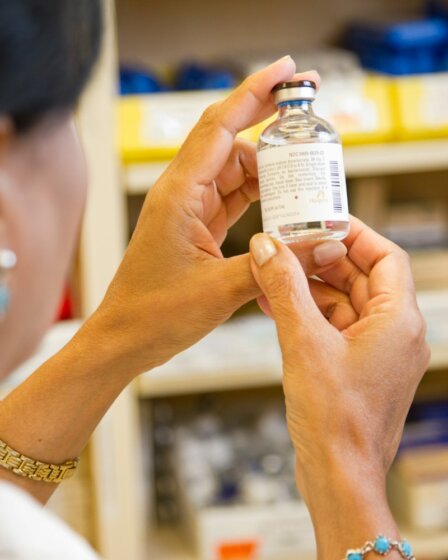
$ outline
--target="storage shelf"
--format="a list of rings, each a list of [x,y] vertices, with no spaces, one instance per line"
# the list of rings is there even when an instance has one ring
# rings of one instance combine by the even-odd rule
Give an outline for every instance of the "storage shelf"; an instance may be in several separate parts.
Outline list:
[[[352,178],[369,176],[418,172],[442,170],[448,169],[448,139],[432,140],[427,140],[391,143],[351,146],[344,148],[344,158],[347,176]]]
[[[158,376],[154,376],[150,373],[145,374],[140,378],[139,387],[139,394],[143,397],[161,397],[229,390],[244,389],[279,385],[281,382],[281,371],[267,370],[263,371],[257,370],[238,370],[236,371],[215,371],[208,373],[194,374],[187,377],[183,374],[167,376],[163,378]]]
[[[151,531],[147,538],[147,544],[145,557],[150,558],[156,558],[159,560],[198,560],[197,557],[188,547],[177,532],[171,529],[162,529],[164,530]]]
[[[199,556],[192,551],[190,546],[186,543],[176,531],[167,529],[155,532],[148,537],[147,558],[156,558],[159,560],[199,560]],[[313,560],[311,557],[305,556],[286,557],[276,556],[276,560]]]
[[[347,177],[354,178],[381,175],[443,170],[448,170],[448,139],[428,140],[353,146],[344,147],[344,158]],[[169,162],[163,161],[131,164],[124,167],[123,174],[123,183],[128,194],[144,194],[157,180],[167,167]]]
[[[442,560],[447,558],[448,554],[448,531],[428,533],[419,533],[402,529],[402,534],[408,539],[412,546],[414,553],[417,558],[422,557],[431,558],[431,560]]]
[[[262,315],[229,321],[214,331],[190,349],[173,358],[170,362],[143,375],[137,381],[140,397],[157,397],[269,386],[280,384],[282,375],[281,354],[277,342],[275,323]],[[421,292],[417,297],[428,326],[428,336],[432,352],[429,369],[438,370],[448,367],[448,291],[444,290]]]
[[[431,345],[431,359],[429,369],[442,369],[448,367],[448,344],[444,346],[442,345]]]
[[[137,397],[151,397],[208,391],[279,385],[281,381],[281,356],[274,353],[263,361],[262,356],[249,357],[242,346],[248,338],[244,333],[243,339],[232,346],[225,337],[223,360],[215,357],[219,349],[214,349],[209,359],[203,345],[199,353],[188,351],[156,371],[141,376],[136,382],[136,393],[131,406],[115,405],[102,424],[101,439],[95,441],[94,448],[105,476],[99,477],[95,498],[99,507],[99,539],[102,556],[111,560],[154,558],[161,560],[200,560],[183,542],[180,532],[156,531],[143,539],[141,522],[149,524],[146,499],[149,495],[141,481],[151,482],[138,470],[141,466],[132,449],[141,447],[140,436],[146,439],[148,433],[138,433]],[[351,196],[368,190],[376,183],[383,189],[383,179],[377,181],[375,176],[448,170],[448,138],[443,139],[351,146],[344,147],[347,176],[357,182]],[[366,5],[352,1],[343,3],[342,10],[333,10],[325,25],[320,25],[323,3],[312,3],[307,10],[299,9],[305,19],[306,35],[301,44],[324,44],[329,32],[342,31],[354,16],[361,15],[368,20],[382,14],[391,17],[399,13],[409,18],[418,15],[421,6],[405,0],[393,3],[385,0],[369,0]],[[122,250],[122,243],[105,238],[116,231],[114,220],[123,229],[125,212],[104,212],[104,206],[118,195],[107,175],[97,172],[93,192],[98,191],[92,213],[92,222],[85,241],[96,249],[83,267],[90,272],[88,287],[93,284],[95,294],[104,292],[104,286],[96,287],[98,278],[107,276],[113,268],[103,258],[102,248],[105,244]],[[166,26],[153,26],[155,32],[148,33],[147,22],[153,20],[154,7],[143,0],[132,2],[121,0],[117,4],[121,43],[120,52],[122,60],[148,62],[152,67],[160,38],[166,39]],[[203,3],[196,2],[192,4],[179,4],[182,13],[172,27],[170,18],[172,10],[166,3],[157,8],[157,21],[166,21],[173,38],[185,31],[185,44],[201,58],[202,53],[211,55],[229,51],[229,34],[201,33],[202,24],[211,18],[204,16]],[[169,165],[168,154],[158,153],[159,160],[131,159],[122,168],[121,197],[145,195]],[[231,50],[238,54],[253,49],[255,36],[260,51],[274,47],[285,34],[282,26],[274,26],[277,32],[268,46],[262,33],[247,34],[245,30],[257,4],[253,2],[245,6],[237,28],[232,24]],[[423,536],[404,531],[414,547],[417,557],[441,560],[448,557],[448,533]],[[445,370],[448,366],[448,337],[441,337],[433,341],[432,367],[441,370],[432,374],[431,382],[440,377],[442,391],[446,395]],[[169,64],[179,56],[176,41],[167,40],[168,49],[160,49],[159,65]],[[439,287],[443,287],[443,271],[438,262],[421,262],[420,269],[429,271],[430,287],[434,289],[433,276],[437,273],[441,279]],[[152,142],[146,127],[140,127],[143,119],[137,114],[137,131],[142,142]],[[212,10],[218,21],[226,14],[226,4],[222,2]],[[94,111],[86,121],[94,133],[102,127],[92,125],[96,120]],[[112,217],[105,224],[94,221],[100,215]],[[220,327],[217,340],[212,335],[212,346],[220,344]],[[275,340],[275,330],[271,322],[271,331],[265,334]],[[113,165],[105,165],[102,157],[100,163],[104,169],[114,169]],[[259,340],[257,348],[266,354],[266,349]],[[104,102],[98,97],[98,113]],[[152,452],[149,452],[148,465],[153,462]],[[153,426],[145,424],[144,431],[152,430]],[[327,2],[329,10],[335,4]],[[309,560],[301,557],[294,560]]]
[[[172,530],[163,530],[155,532],[148,537],[148,558],[158,558],[158,560],[199,560],[199,557],[192,552],[185,544],[179,534]],[[412,546],[416,557],[422,557],[431,558],[431,560],[442,560],[446,558],[448,554],[448,531],[429,533],[419,533],[402,529],[401,533],[408,539]],[[310,560],[307,558],[301,557],[294,560]],[[289,560],[279,558],[276,560]]]
[[[140,377],[138,384],[138,392],[141,397],[161,397],[210,392],[273,386],[280,385],[282,376],[280,362],[278,368],[269,370],[248,368],[231,371],[217,370],[206,372],[186,374],[181,372],[177,375],[171,373],[165,376],[162,372],[158,373],[149,372]],[[440,346],[431,346],[432,355],[429,369],[440,369],[448,367],[448,348]]]

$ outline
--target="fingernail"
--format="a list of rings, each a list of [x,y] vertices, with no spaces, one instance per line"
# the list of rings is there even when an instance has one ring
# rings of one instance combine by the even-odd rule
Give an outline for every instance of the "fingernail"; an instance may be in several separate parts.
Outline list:
[[[276,61],[273,63],[276,64],[282,61],[286,61],[287,59],[291,59],[292,61],[292,59],[291,55],[286,55],[280,58]]]
[[[250,246],[251,252],[254,259],[258,266],[262,266],[266,263],[277,253],[277,249],[275,245],[269,236],[265,234],[257,234],[251,239]]]
[[[316,246],[313,252],[315,263],[319,266],[325,266],[334,262],[345,256],[347,254],[347,250],[346,246],[342,243],[338,241],[327,241]]]

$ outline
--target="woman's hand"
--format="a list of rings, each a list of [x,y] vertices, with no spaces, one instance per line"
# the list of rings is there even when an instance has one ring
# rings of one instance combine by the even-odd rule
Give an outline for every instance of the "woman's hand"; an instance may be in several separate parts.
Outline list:
[[[261,233],[251,240],[252,270],[264,294],[263,305],[276,321],[284,362],[284,384],[288,427],[297,453],[297,483],[312,515],[316,531],[320,558],[341,558],[348,548],[356,548],[379,533],[397,536],[397,531],[385,499],[385,476],[396,454],[406,417],[417,387],[428,365],[430,353],[425,340],[425,323],[418,308],[407,254],[393,243],[383,238],[356,219],[351,220],[351,234],[345,241],[349,254],[331,269],[319,275],[322,281],[308,281],[298,261],[287,247],[273,241]]]
[[[235,137],[238,132],[268,117],[275,109],[271,93],[274,84],[293,78],[295,66],[290,57],[286,57],[250,77],[225,100],[208,108],[172,163],[147,196],[138,224],[122,264],[99,310],[83,330],[97,338],[104,334],[102,343],[114,354],[116,363],[120,360],[130,374],[134,375],[163,362],[200,339],[218,325],[226,320],[242,305],[261,293],[250,271],[249,254],[224,259],[220,249],[228,230],[258,197],[258,184],[255,145]],[[317,254],[320,265],[328,265],[345,254],[344,245],[335,242],[321,245]],[[302,247],[300,258],[310,274],[319,269],[313,258],[312,247]],[[299,76],[319,82],[318,74],[310,72]]]

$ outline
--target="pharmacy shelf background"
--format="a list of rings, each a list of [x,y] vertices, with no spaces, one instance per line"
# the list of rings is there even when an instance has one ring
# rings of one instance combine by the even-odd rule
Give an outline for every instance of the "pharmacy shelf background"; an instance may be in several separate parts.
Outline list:
[[[420,87],[405,79],[393,82],[377,76],[359,76],[345,84],[344,92],[354,92],[351,105],[358,108],[353,118],[363,126],[363,140],[348,127],[343,135],[345,168],[349,182],[349,198],[351,211],[373,227],[400,235],[413,220],[421,221],[422,209],[429,203],[425,221],[433,224],[434,232],[416,230],[413,235],[420,237],[435,235],[438,223],[443,231],[448,221],[442,214],[447,201],[448,171],[448,127],[443,131],[440,122],[448,124],[446,111],[441,110],[438,122],[422,132],[421,121],[411,111],[403,110],[392,114],[395,101],[409,99]],[[250,52],[270,52],[267,61],[288,52],[300,18],[302,40],[299,48],[327,44],[329,36],[337,34],[351,18],[412,17],[421,9],[422,2],[360,2],[345,0],[337,5],[326,0],[319,0],[286,21],[283,14],[296,14],[296,5],[288,0],[279,11],[274,4],[262,11],[256,0],[249,0],[239,7],[238,18],[234,18],[222,0],[204,5],[196,1],[183,5],[177,3],[175,16],[167,5],[157,10],[158,26],[149,32],[144,23],[153,13],[143,1],[117,0],[117,27],[121,61],[137,61],[149,68],[168,65],[180,57],[175,44],[188,43],[191,57],[226,59]],[[238,318],[219,328],[194,347],[156,370],[140,377],[136,382],[135,393],[143,419],[139,425],[141,441],[146,442],[147,464],[155,460],[151,445],[157,434],[150,413],[162,399],[183,402],[200,395],[253,392],[278,389],[281,382],[281,362],[272,321],[260,315]],[[199,91],[123,97],[118,103],[118,140],[121,156],[121,184],[123,196],[128,202],[128,228],[131,233],[142,199],[168,166],[181,141],[207,105],[223,98],[224,91]],[[419,390],[419,399],[435,394],[448,396],[448,324],[446,320],[448,285],[448,252],[443,245],[421,247],[418,242],[410,250],[421,305],[428,323],[428,335],[432,350],[431,367]],[[211,529],[215,518],[193,513],[189,528],[161,529],[155,518],[156,500],[153,489],[158,484],[149,466],[142,477],[148,481],[146,492],[149,510],[143,556],[174,560],[202,560],[210,557],[203,552],[191,552],[184,532],[199,543]],[[441,559],[448,556],[448,521],[445,529],[420,534],[403,528],[403,533],[412,540],[417,555],[430,559]],[[315,107],[316,113],[328,119],[327,109],[336,103],[342,115],[348,103],[347,96],[341,98],[339,84],[324,78],[321,94],[325,100]],[[407,209],[404,218],[395,207],[406,203],[408,192],[421,209]],[[372,99],[379,106],[376,131],[371,129]],[[238,233],[244,251],[251,231],[243,225]],[[222,37],[221,26],[203,24],[212,21],[227,22],[231,23]],[[255,142],[262,125],[242,135]],[[367,101],[361,103],[355,94],[362,90],[368,91]],[[446,82],[441,88],[437,78],[432,86],[445,92]],[[242,526],[252,514],[245,512],[240,519]],[[314,556],[298,553],[297,558],[305,560]],[[291,560],[278,553],[274,560]],[[223,517],[220,524],[224,527],[229,524]],[[320,13],[329,14],[323,22]]]
[[[88,316],[98,305],[119,263],[129,238],[129,206],[148,191],[169,163],[173,149],[168,157],[140,161],[124,160],[115,145],[116,83],[119,59],[148,65],[169,64],[187,55],[194,57],[238,57],[250,52],[263,52],[269,60],[289,51],[292,38],[300,40],[300,49],[330,43],[351,19],[413,17],[422,9],[423,0],[368,0],[316,1],[304,7],[293,0],[285,0],[280,11],[274,3],[261,7],[258,1],[250,0],[239,4],[237,17],[225,0],[205,4],[199,0],[189,2],[149,3],[143,0],[104,0],[107,32],[104,51],[93,82],[81,105],[78,124],[90,165],[90,193],[80,246],[80,277],[82,316]],[[144,375],[118,399],[92,438],[84,463],[89,467],[79,486],[68,491],[69,497],[63,507],[62,487],[60,503],[53,506],[63,515],[76,502],[67,521],[94,542],[101,555],[109,560],[159,558],[163,560],[202,560],[199,555],[190,552],[180,532],[158,528],[151,513],[152,479],[146,467],[154,459],[145,455],[154,436],[152,424],[144,413],[160,398],[185,399],[196,393],[278,387],[281,379],[279,355],[272,323],[262,316],[239,319],[218,329],[196,347],[176,358],[159,370]],[[403,142],[377,140],[365,145],[346,145],[344,152],[347,174],[350,181],[350,203],[353,213],[376,226],[388,210],[390,202],[404,199],[409,184],[419,192],[419,201],[431,200],[445,204],[448,181],[448,136],[429,139],[416,138]],[[428,332],[433,353],[430,370],[420,389],[420,395],[437,393],[448,398],[447,251],[419,249],[413,256],[418,278],[419,298],[428,322]],[[35,358],[2,388],[2,395],[25,377],[52,352],[70,338],[79,323],[63,323],[55,326]],[[412,541],[417,556],[435,560],[448,557],[448,525],[446,530],[425,535],[403,530]],[[261,364],[258,353],[261,339],[266,360]],[[227,347],[238,348],[238,352],[224,352]]]
[[[175,532],[163,530],[157,533],[149,535],[147,542],[147,548],[154,556],[161,560],[200,560],[198,556],[185,550],[185,541],[181,538]],[[443,534],[435,534],[428,536],[424,536],[408,531],[403,527],[403,533],[412,543],[414,552],[417,557],[431,558],[435,560],[442,560],[446,558],[446,552],[448,545],[448,531]],[[291,557],[284,557],[278,556],[275,560],[292,560]],[[314,560],[315,556],[311,555],[307,557],[301,557],[305,560]]]
[[[138,392],[141,397],[157,397],[271,385],[281,384],[282,367],[281,352],[277,341],[275,325],[272,320],[260,313],[249,316],[232,319],[215,330],[189,349],[179,354],[163,365],[140,376],[137,382]],[[430,345],[432,354],[429,368],[430,372],[448,368],[448,289],[418,293],[418,301],[427,325],[427,339]],[[0,386],[0,398],[2,398],[22,382],[44,362],[59,351],[74,335],[82,324],[82,320],[60,321],[49,330],[35,355],[25,363]]]
[[[160,533],[148,536],[148,549],[153,554],[157,554],[157,558],[161,560],[199,560],[198,556],[185,551],[185,543],[176,533],[160,531]],[[426,537],[407,531],[403,532],[412,543],[414,552],[417,557],[433,558],[435,560],[443,560],[446,556],[446,552],[448,545],[448,531],[444,534],[437,534]],[[275,560],[292,560],[291,557],[287,558],[283,558],[279,556]],[[303,560],[313,560],[315,556],[303,557]]]
[[[435,171],[448,169],[448,139],[430,139],[426,140],[403,142],[393,142],[377,144],[370,144],[344,147],[344,160],[347,178],[361,178],[375,176]],[[143,163],[129,163],[123,167],[123,186],[127,194],[132,195],[145,194],[157,180],[169,165],[169,161],[156,161]]]
[[[166,364],[140,377],[138,383],[140,396],[155,397],[280,384],[282,372],[281,352],[277,342],[275,325],[271,319],[259,314],[253,316],[234,319],[215,330],[192,348],[176,356]],[[430,370],[442,370],[448,367],[448,289],[428,292],[420,292],[418,296],[419,304],[425,318],[428,330],[427,338],[432,351]]]

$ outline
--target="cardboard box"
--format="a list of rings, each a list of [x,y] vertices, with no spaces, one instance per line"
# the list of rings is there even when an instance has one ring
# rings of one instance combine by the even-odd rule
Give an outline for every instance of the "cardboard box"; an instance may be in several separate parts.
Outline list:
[[[187,519],[189,538],[193,542],[200,560],[306,560],[315,558],[316,551],[313,528],[307,508],[302,502],[291,502],[291,503],[264,505],[243,505],[223,507],[210,507],[196,512],[189,508]]]
[[[428,531],[445,530],[448,525],[448,446],[411,449],[404,452],[399,458],[390,473],[388,483],[388,494],[391,507],[399,522],[414,530],[423,530]]]

